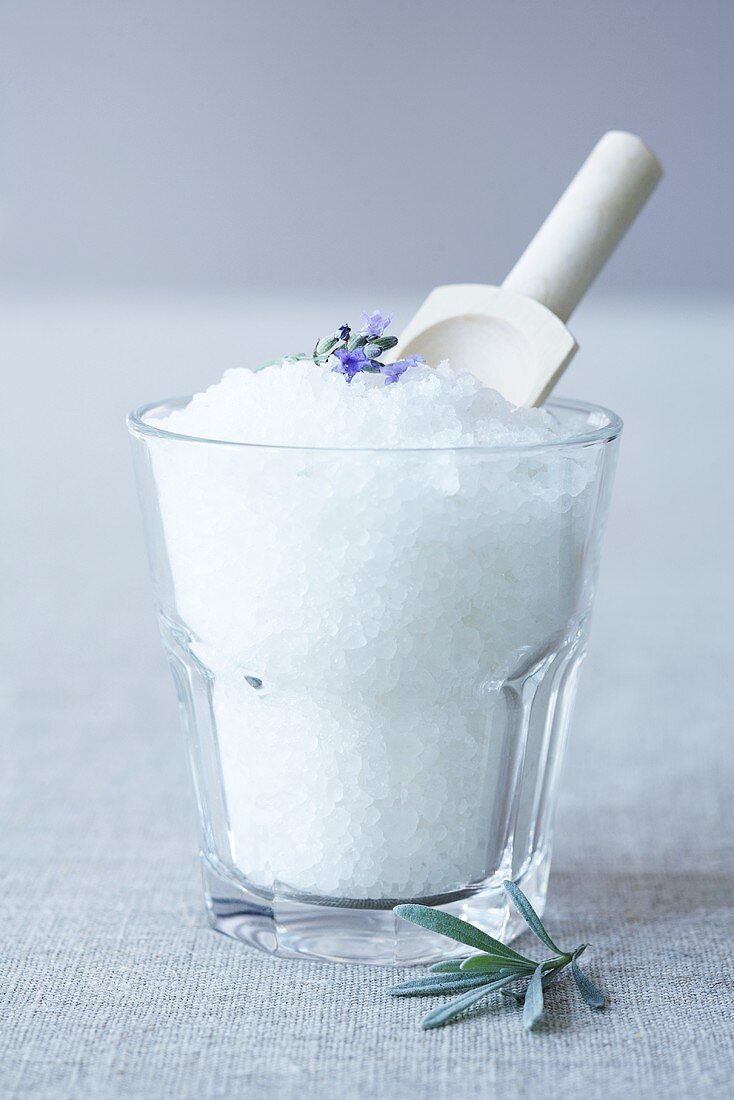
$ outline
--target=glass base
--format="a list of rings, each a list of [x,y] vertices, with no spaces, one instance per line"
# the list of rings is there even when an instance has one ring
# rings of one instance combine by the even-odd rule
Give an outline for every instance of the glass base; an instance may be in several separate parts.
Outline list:
[[[467,954],[467,949],[399,918],[388,908],[377,909],[300,900],[275,892],[260,893],[229,876],[224,868],[214,866],[206,856],[202,856],[205,895],[210,921],[216,931],[278,957],[391,966],[426,964]],[[468,895],[435,907],[475,924],[496,938],[508,943],[524,929],[524,923],[509,902],[503,888],[484,887]],[[549,853],[538,854],[528,868],[516,881],[541,916],[544,911],[550,862]]]

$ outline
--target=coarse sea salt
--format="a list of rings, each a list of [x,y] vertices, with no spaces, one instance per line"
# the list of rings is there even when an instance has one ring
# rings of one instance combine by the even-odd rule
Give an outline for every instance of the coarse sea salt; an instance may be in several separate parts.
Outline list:
[[[425,365],[411,368],[396,384],[386,385],[383,375],[360,373],[348,384],[342,375],[308,361],[285,361],[254,371],[244,368],[228,370],[220,382],[194,397],[188,405],[165,419],[166,430],[235,442],[317,447],[375,448],[456,447],[545,442],[569,431],[566,425],[561,431],[551,415],[541,408],[517,408],[468,373],[455,374],[446,362],[433,369]]]
[[[560,442],[574,430],[544,409],[516,409],[469,375],[419,365],[388,387],[381,376],[360,374],[351,382],[313,362],[285,362],[255,372],[239,368],[155,425],[171,433],[263,447],[168,447],[164,439],[150,442],[178,616],[195,660],[210,682],[234,864],[255,885],[338,899],[402,899],[439,896],[488,879],[505,859],[518,737],[506,689],[569,645],[582,607],[577,580],[593,495],[594,459],[559,447],[541,450],[514,445]],[[541,734],[526,754],[520,829],[532,830],[534,782],[545,744]]]

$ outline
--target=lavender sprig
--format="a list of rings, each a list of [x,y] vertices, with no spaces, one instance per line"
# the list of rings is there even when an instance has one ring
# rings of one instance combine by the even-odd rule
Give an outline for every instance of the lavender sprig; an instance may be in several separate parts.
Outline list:
[[[577,960],[589,945],[583,943],[572,952],[565,952],[556,946],[527,898],[515,883],[505,880],[504,887],[515,907],[539,940],[555,954],[540,963],[518,953],[471,924],[442,911],[418,904],[397,905],[394,910],[399,917],[477,949],[482,953],[462,959],[440,962],[431,967],[429,975],[393,986],[387,992],[394,996],[411,996],[461,992],[461,996],[431,1011],[421,1022],[421,1029],[431,1029],[451,1022],[484,998],[496,992],[510,997],[523,1007],[523,1025],[530,1031],[544,1015],[544,990],[570,967],[572,976],[585,1002],[592,1008],[603,1008],[606,1002],[603,994],[579,966]]]
[[[348,324],[343,324],[331,335],[317,341],[312,356],[313,361],[319,365],[326,365],[332,358],[338,360],[331,370],[345,376],[348,383],[359,373],[381,373],[385,379],[385,385],[394,384],[409,368],[426,362],[421,356],[412,355],[395,362],[383,362],[381,358],[384,353],[397,345],[397,337],[384,334],[394,319],[394,314],[382,315],[380,311],[369,313],[362,311],[362,328],[357,332]],[[290,356],[290,360],[304,358],[304,356]]]

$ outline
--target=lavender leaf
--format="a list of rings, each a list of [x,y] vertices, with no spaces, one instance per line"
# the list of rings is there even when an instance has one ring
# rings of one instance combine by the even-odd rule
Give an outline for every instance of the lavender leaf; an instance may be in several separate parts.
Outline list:
[[[574,957],[571,965],[572,975],[583,998],[590,1007],[598,1009],[605,1007],[606,999],[604,995],[595,985],[584,971],[580,967]]]
[[[514,882],[507,880],[503,884],[515,907],[539,940],[552,951],[559,955],[565,954],[552,940],[534,909],[524,894]]]
[[[526,958],[474,926],[447,913],[418,904],[402,904],[395,907],[394,912],[402,918],[427,929],[433,931],[481,951],[502,956],[506,959],[521,963],[535,965],[532,960]]]
[[[434,1010],[426,1015],[421,1022],[421,1028],[425,1030],[441,1026],[451,1021],[485,997],[500,989],[515,979],[506,978],[498,981],[489,983],[467,993],[453,1001]]]
[[[531,1030],[541,1018],[544,1011],[543,984],[543,964],[539,964],[535,970],[526,991],[523,1010],[523,1024],[526,1029]]]

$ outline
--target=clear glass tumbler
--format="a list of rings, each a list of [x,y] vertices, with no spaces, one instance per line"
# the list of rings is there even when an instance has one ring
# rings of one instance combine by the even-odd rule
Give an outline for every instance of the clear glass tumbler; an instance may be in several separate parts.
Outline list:
[[[173,434],[160,421],[188,398],[139,408],[128,419],[162,635],[175,680],[201,820],[201,855],[208,912],[215,929],[277,955],[386,964],[428,962],[451,953],[450,943],[393,916],[397,902],[418,901],[445,909],[509,940],[519,929],[501,885],[511,876],[542,913],[548,879],[554,806],[561,759],[586,639],[621,422],[608,410],[565,400],[547,406],[568,433],[561,442],[445,449],[340,449],[250,445]]]

